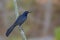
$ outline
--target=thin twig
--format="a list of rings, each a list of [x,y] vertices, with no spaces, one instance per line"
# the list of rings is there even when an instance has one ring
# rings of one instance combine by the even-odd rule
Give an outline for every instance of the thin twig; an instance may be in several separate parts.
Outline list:
[[[14,2],[15,9],[16,19],[18,18],[19,14],[18,10],[17,1],[15,0],[13,0]],[[27,39],[23,30],[22,26],[20,27],[18,26],[20,32],[23,39],[23,40],[27,40]]]

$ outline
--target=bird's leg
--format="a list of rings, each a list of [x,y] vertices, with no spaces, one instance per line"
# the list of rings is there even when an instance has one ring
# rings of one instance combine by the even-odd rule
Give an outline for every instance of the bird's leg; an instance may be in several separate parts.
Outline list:
[[[23,40],[27,40],[26,36],[22,27],[23,26],[20,26],[18,27],[21,34]]]

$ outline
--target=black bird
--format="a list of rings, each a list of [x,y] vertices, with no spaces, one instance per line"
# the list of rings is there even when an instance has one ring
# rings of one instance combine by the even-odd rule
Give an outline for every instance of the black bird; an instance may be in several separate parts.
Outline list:
[[[7,30],[6,34],[7,38],[9,35],[17,25],[20,26],[24,23],[27,18],[28,13],[31,13],[29,11],[25,11],[22,15],[20,15],[12,26]]]

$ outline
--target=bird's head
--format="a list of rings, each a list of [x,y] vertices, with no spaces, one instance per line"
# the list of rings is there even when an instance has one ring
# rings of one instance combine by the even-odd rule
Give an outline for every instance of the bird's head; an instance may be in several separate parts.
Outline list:
[[[26,11],[23,13],[31,13],[31,11]]]
[[[24,14],[26,15],[32,12],[30,11],[25,11]]]

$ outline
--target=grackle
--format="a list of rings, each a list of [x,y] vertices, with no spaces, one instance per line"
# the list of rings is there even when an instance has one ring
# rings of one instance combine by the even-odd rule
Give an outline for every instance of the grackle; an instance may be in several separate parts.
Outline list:
[[[12,26],[7,30],[6,34],[7,38],[13,30],[17,25],[20,26],[24,23],[27,18],[28,13],[31,13],[29,11],[25,11],[22,15],[20,15]]]

